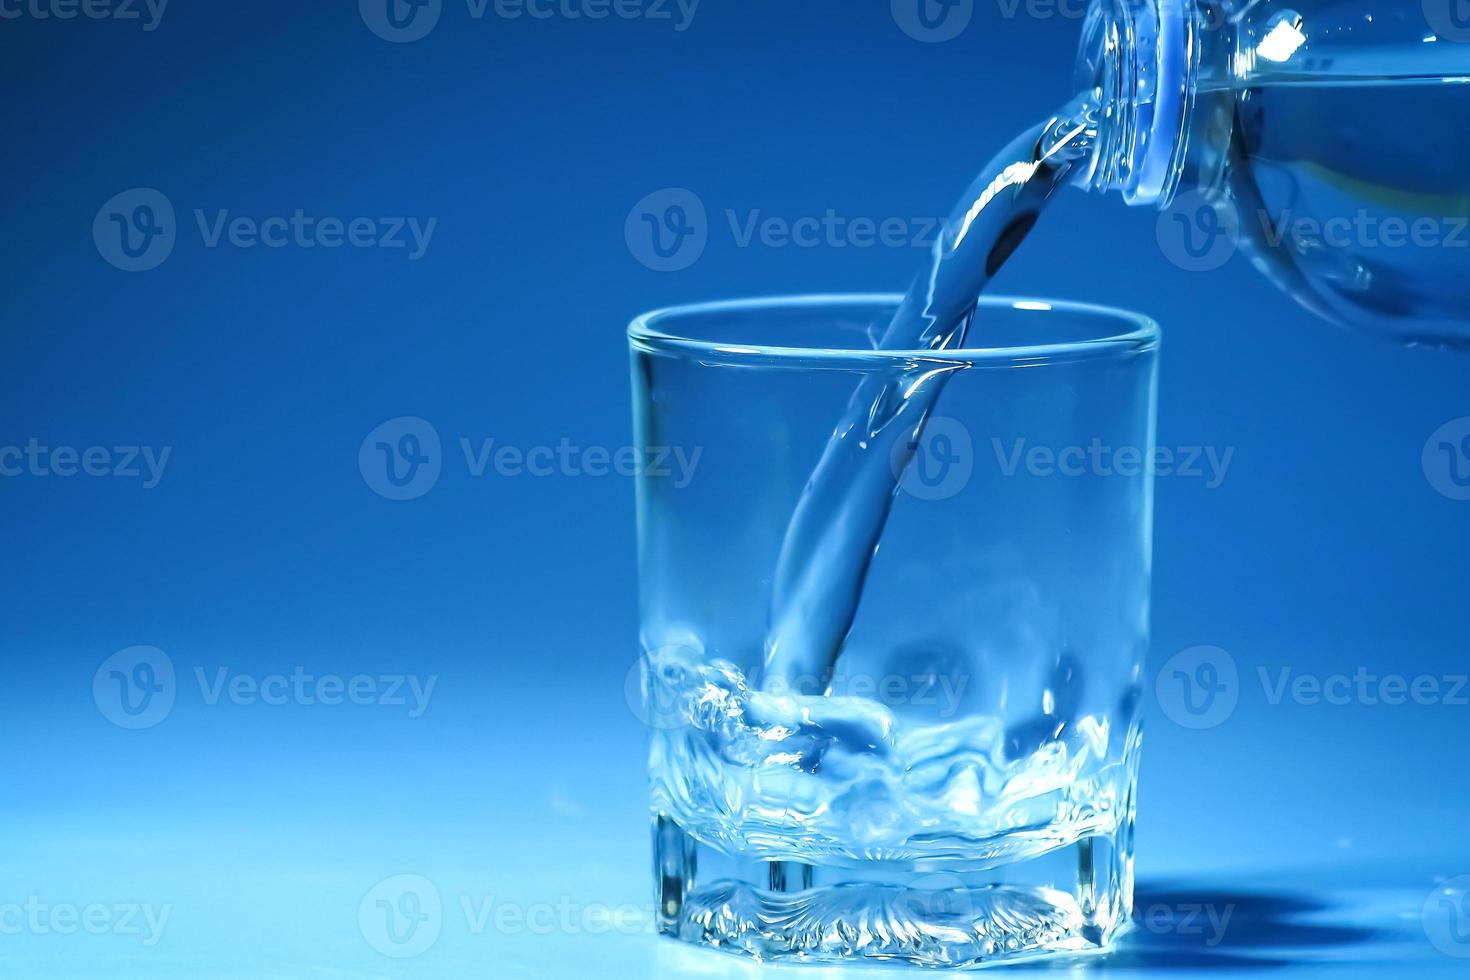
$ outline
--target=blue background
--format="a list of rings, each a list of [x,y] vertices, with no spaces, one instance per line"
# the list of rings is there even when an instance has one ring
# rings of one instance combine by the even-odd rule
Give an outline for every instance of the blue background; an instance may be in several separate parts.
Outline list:
[[[5,148],[0,445],[173,447],[162,481],[24,473],[0,479],[4,548],[0,901],[172,907],[161,941],[8,926],[0,939],[2,971],[15,977],[750,976],[755,968],[630,934],[469,928],[459,898],[521,906],[644,906],[649,900],[642,727],[623,695],[637,638],[632,483],[621,476],[472,477],[458,442],[618,448],[630,440],[625,322],[642,309],[684,301],[767,293],[900,290],[925,256],[920,247],[741,247],[725,216],[940,216],[994,148],[1067,97],[1078,20],[977,0],[967,29],[946,44],[909,37],[884,0],[703,0],[685,31],[672,19],[474,18],[454,0],[422,41],[392,44],[372,33],[355,3],[172,2],[154,31],[117,19],[2,19]],[[1143,929],[1105,974],[1276,964],[1338,976],[1455,975],[1465,964],[1428,942],[1419,910],[1437,881],[1467,873],[1464,705],[1270,704],[1256,670],[1446,676],[1466,672],[1470,504],[1437,493],[1420,460],[1431,432],[1470,411],[1464,358],[1396,347],[1315,322],[1238,258],[1208,275],[1171,265],[1155,240],[1156,214],[1072,193],[1059,200],[997,288],[1123,305],[1155,315],[1167,330],[1159,442],[1235,448],[1222,486],[1174,477],[1158,483],[1154,667],[1201,643],[1226,649],[1239,671],[1238,708],[1217,728],[1189,731],[1151,704],[1139,821],[1141,904],[1237,906],[1237,927],[1214,946],[1181,929]],[[193,213],[289,217],[298,207],[311,216],[438,219],[428,249],[206,247]],[[437,686],[421,718],[404,706],[208,703],[195,677],[234,674],[434,675]],[[385,499],[358,468],[359,445],[378,424],[406,415],[427,419],[442,439],[442,472],[433,490],[409,502]],[[418,957],[385,958],[358,924],[358,904],[380,880],[422,874],[443,895],[442,935]],[[176,209],[174,250],[157,269],[124,273],[101,255],[92,228],[104,201],[133,187],[157,188]],[[105,659],[138,643],[162,649],[177,672],[176,704],[158,724],[135,732],[112,724],[92,680]],[[688,269],[656,272],[624,228],[637,202],[668,187],[692,190],[707,210],[707,249]]]

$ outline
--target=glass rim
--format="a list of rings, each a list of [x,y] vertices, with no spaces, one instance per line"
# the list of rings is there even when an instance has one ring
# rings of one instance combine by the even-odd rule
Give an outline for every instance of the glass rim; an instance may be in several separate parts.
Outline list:
[[[1153,318],[1116,307],[1050,298],[1001,295],[980,297],[977,306],[1041,315],[1067,314],[1112,325],[1085,339],[1044,344],[965,348],[952,350],[898,350],[846,347],[758,346],[694,337],[663,327],[698,316],[768,311],[875,306],[898,306],[905,297],[894,293],[837,293],[761,297],[676,305],[640,314],[630,324],[627,331],[631,347],[646,352],[698,357],[702,361],[731,364],[796,362],[811,365],[867,367],[938,363],[951,365],[1032,367],[1047,364],[1150,352],[1160,345],[1162,330]]]

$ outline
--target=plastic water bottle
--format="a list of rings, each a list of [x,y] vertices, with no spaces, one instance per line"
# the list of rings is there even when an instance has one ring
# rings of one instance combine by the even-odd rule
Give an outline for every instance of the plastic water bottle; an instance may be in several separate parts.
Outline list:
[[[1099,190],[1118,191],[1129,204],[1164,207],[1160,240],[1170,228],[1180,263],[1201,269],[1219,265],[1238,247],[1271,279],[1309,308],[1335,322],[1433,346],[1470,346],[1470,1],[1449,0],[1094,0],[1084,31],[1078,63],[1078,87],[1093,94],[1098,110],[1095,151],[1079,182]]]

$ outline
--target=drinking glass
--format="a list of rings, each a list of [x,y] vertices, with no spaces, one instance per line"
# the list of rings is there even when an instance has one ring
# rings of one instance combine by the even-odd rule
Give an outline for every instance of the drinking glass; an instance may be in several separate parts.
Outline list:
[[[988,346],[947,352],[874,350],[901,297],[854,295],[728,302],[665,310],[639,317],[630,328],[636,442],[643,461],[637,484],[641,653],[630,683],[634,706],[648,726],[654,873],[659,931],[682,941],[761,958],[838,962],[867,959],[952,967],[1105,949],[1129,923],[1142,678],[1148,639],[1158,326],[1144,316],[1083,304],[995,297],[981,301],[970,337]],[[865,437],[849,420],[862,385],[902,394],[942,377],[931,411],[886,453],[892,504],[842,644],[829,666],[798,677],[771,671],[772,582],[790,522],[831,439]],[[833,534],[845,532],[843,496],[806,504],[831,510]]]

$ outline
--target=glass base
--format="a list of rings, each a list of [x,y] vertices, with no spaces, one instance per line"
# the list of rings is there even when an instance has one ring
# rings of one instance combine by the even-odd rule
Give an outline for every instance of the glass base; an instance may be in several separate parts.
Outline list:
[[[972,868],[950,862],[924,867],[868,862],[831,866],[730,856],[692,838],[670,819],[659,815],[653,825],[659,932],[685,942],[765,960],[835,963],[862,961],[904,962],[929,967],[970,968],[1026,958],[1104,952],[1123,931],[1131,916],[1133,889],[1131,828],[1125,825],[1111,835],[1087,837],[1020,862]]]

